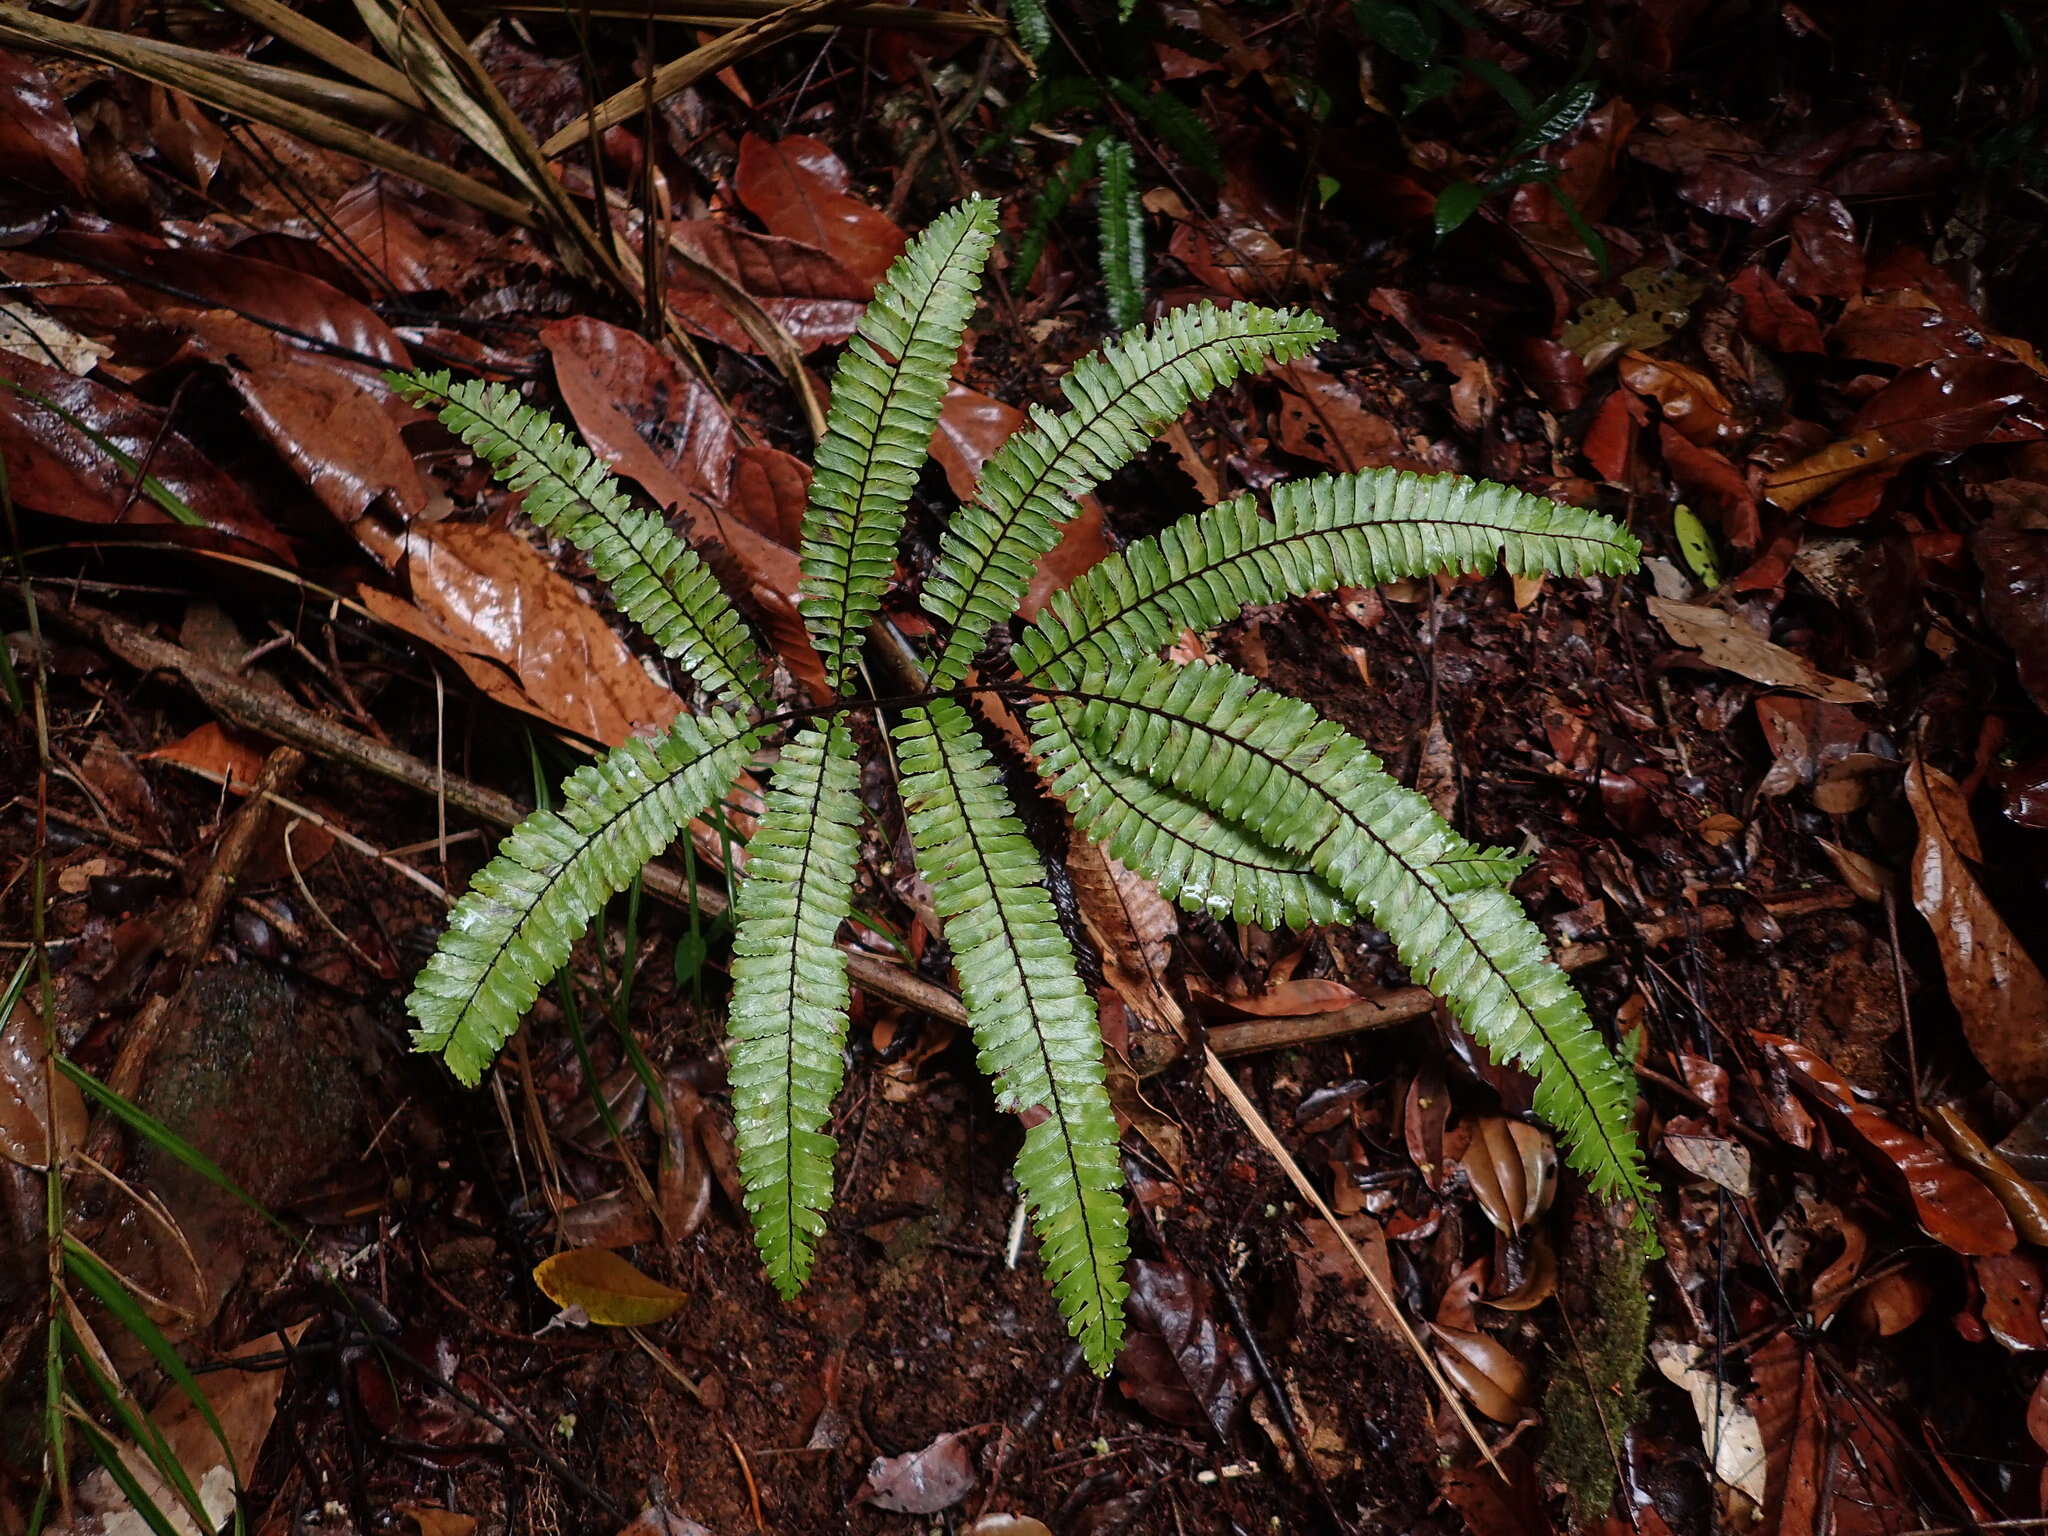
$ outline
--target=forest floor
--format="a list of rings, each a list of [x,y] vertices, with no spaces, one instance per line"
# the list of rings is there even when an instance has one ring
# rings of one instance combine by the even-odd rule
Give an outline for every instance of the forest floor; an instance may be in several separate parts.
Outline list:
[[[1018,8],[1019,41],[986,12],[820,6],[731,42],[732,6],[666,7],[695,25],[510,4],[429,25],[412,6],[107,4],[72,22],[0,8],[0,494],[11,542],[0,746],[0,1079],[0,1530],[139,1531],[134,1478],[90,1469],[153,1420],[202,1495],[234,1480],[188,1383],[236,1449],[248,1529],[406,1533],[1059,1532],[1912,1533],[2048,1524],[2048,808],[2048,105],[2021,9],[1665,0],[1227,0]],[[1340,339],[1213,398],[1097,493],[1045,569],[1051,580],[1200,507],[1294,476],[1383,465],[1481,475],[1611,514],[1645,541],[1644,571],[1623,580],[1410,582],[1269,606],[1187,645],[1320,705],[1471,836],[1535,855],[1517,889],[1638,1075],[1661,1253],[1645,1261],[1557,1161],[1522,1080],[1428,1006],[1369,927],[1279,933],[1177,912],[1078,844],[1069,916],[1098,983],[1133,1210],[1131,1344],[1105,1381],[1082,1367],[1015,1219],[1015,1120],[995,1109],[962,1029],[878,994],[856,996],[831,1225],[809,1290],[786,1304],[766,1284],[738,1205],[720,1042],[730,936],[715,829],[608,914],[479,1091],[409,1051],[404,997],[457,895],[514,817],[578,762],[685,707],[573,550],[544,540],[461,444],[381,383],[385,367],[432,366],[518,383],[700,537],[770,633],[786,635],[814,403],[865,297],[907,236],[970,191],[1001,200],[1001,254],[947,404],[890,611],[909,634],[942,519],[992,451],[1126,307],[1247,299],[1315,308]],[[871,774],[855,941],[945,988],[885,763]],[[662,1323],[604,1328],[542,1294],[534,1267],[560,1251],[620,1253],[685,1299]],[[1318,1188],[1454,1385],[1484,1454],[1344,1249],[1204,1071],[1204,1041]],[[687,54],[694,78],[590,136],[588,106]],[[1093,173],[1116,142],[1135,154],[1130,202]],[[363,17],[419,27],[397,72]],[[1033,830],[1068,845],[1050,801]]]

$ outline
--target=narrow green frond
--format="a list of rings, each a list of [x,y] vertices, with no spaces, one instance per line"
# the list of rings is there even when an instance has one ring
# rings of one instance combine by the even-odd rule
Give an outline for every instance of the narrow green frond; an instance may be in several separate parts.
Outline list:
[[[996,226],[996,205],[975,197],[941,215],[903,251],[870,302],[834,374],[826,431],[819,443],[801,537],[801,609],[835,694],[841,691],[892,574],[905,509],[925,460]]]
[[[1044,1112],[1026,1131],[1015,1174],[1033,1213],[1049,1277],[1063,1313],[1095,1371],[1106,1374],[1121,1347],[1127,1240],[1115,1121],[1104,1084],[1102,1047],[1092,998],[1077,976],[1072,950],[1056,918],[1037,853],[1023,831],[968,712],[949,699],[909,711],[895,730],[910,834],[952,952],[982,1065],[1006,1110]]]
[[[1318,876],[1304,856],[1265,845],[1248,829],[1219,817],[1192,799],[1159,785],[1068,730],[1057,711],[1032,717],[1039,771],[1066,806],[1077,827],[1124,865],[1154,882],[1165,896],[1192,912],[1264,927],[1297,929],[1347,920],[1356,914],[1351,904]]]
[[[1044,0],[1011,0],[1010,17],[1013,29],[1026,52],[1034,59],[1040,59],[1050,50],[1052,43],[1052,31]]]
[[[1284,484],[1273,489],[1271,517],[1266,518],[1249,495],[1192,515],[1096,564],[1051,599],[1015,649],[1021,673],[1056,681],[1156,651],[1186,629],[1205,631],[1233,619],[1243,607],[1341,586],[1369,586],[1404,577],[1486,571],[1502,561],[1513,574],[1615,574],[1635,569],[1641,544],[1609,518],[1496,484],[1452,476],[1374,469]]]
[[[1082,139],[1059,170],[1049,178],[1034,203],[1032,212],[1018,243],[1017,257],[1011,269],[1010,284],[1012,295],[1023,295],[1050,239],[1053,224],[1066,209],[1082,185],[1093,175],[1102,145],[1108,140],[1108,129],[1095,128]]]
[[[1101,180],[1098,196],[1100,255],[1111,323],[1121,331],[1137,325],[1142,318],[1145,281],[1145,247],[1143,210],[1139,202],[1133,148],[1122,139],[1111,139],[1101,153]]]
[[[455,381],[445,372],[386,375],[408,402],[435,410],[444,424],[491,465],[496,479],[524,495],[524,511],[539,527],[562,535],[588,556],[593,570],[608,585],[619,608],[714,699],[763,703],[763,661],[739,614],[707,565],[658,516],[635,506],[607,467],[558,423],[504,386],[476,380]]]
[[[1424,799],[1387,776],[1369,749],[1302,702],[1259,690],[1251,679],[1224,666],[1178,666],[1148,658],[1110,676],[1091,673],[1077,691],[1085,702],[1054,700],[1033,706],[1034,725],[1043,733],[1045,716],[1062,713],[1069,728],[1153,779],[1252,829],[1264,842],[1306,855],[1315,870],[1392,938],[1404,963],[1498,1059],[1517,1063],[1535,1077],[1534,1107],[1559,1130],[1567,1158],[1603,1199],[1634,1198],[1645,1221],[1650,1187],[1633,1127],[1634,1080],[1601,1039],[1565,975],[1551,962],[1541,933],[1507,892],[1489,883],[1452,891],[1432,871],[1436,860],[1471,848],[1438,818]]]
[[[1202,302],[1173,311],[1155,324],[1134,330],[1074,366],[1061,383],[1071,408],[1059,415],[1034,406],[1030,425],[1014,434],[984,467],[976,499],[956,515],[941,541],[940,561],[923,595],[927,610],[953,629],[933,671],[934,687],[958,683],[993,627],[1007,620],[1028,588],[1037,561],[1058,542],[1060,527],[1077,513],[1076,499],[1144,450],[1156,433],[1202,399],[1254,366],[1297,359],[1332,333],[1314,316],[1241,304],[1223,310]]]
[[[534,812],[508,836],[453,910],[436,952],[419,974],[406,1004],[419,1026],[412,1035],[416,1050],[441,1053],[457,1079],[472,1086],[603,904],[670,843],[689,821],[715,803],[746,762],[759,733],[734,713],[680,715],[663,737],[632,739],[566,779],[560,811]]]
[[[846,958],[835,941],[849,910],[859,851],[859,780],[851,733],[844,723],[801,732],[784,748],[748,851],[746,876],[737,897],[728,1050],[740,1172],[756,1241],[771,1280],[785,1299],[794,1295],[807,1277],[832,1193],[834,1139],[822,1131],[842,1079],[849,992]]]
[[[1150,124],[1156,134],[1184,160],[1217,181],[1223,181],[1225,174],[1221,153],[1205,120],[1162,83],[1145,90],[1122,78],[1112,78],[1107,82],[1110,93]]]

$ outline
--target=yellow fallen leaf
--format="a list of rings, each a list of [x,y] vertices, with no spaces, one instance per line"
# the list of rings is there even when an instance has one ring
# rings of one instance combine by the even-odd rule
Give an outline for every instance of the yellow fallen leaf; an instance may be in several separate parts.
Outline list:
[[[534,1282],[557,1306],[580,1307],[590,1322],[604,1326],[631,1327],[648,1325],[664,1320],[680,1308],[686,1298],[682,1292],[650,1278],[617,1254],[603,1249],[572,1249],[543,1260],[533,1271]]]

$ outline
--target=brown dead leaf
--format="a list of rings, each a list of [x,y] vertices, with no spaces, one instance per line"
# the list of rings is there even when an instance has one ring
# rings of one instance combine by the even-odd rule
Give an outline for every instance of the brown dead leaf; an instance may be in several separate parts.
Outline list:
[[[893,1457],[877,1457],[872,1463],[854,1501],[872,1503],[877,1509],[921,1515],[937,1513],[958,1503],[976,1485],[977,1477],[964,1437],[948,1431],[920,1450]]]
[[[578,1307],[592,1324],[613,1327],[636,1327],[654,1324],[674,1314],[685,1303],[685,1294],[649,1277],[617,1253],[597,1248],[577,1248],[553,1255],[536,1266],[532,1276],[537,1287],[561,1308]]]
[[[1847,1081],[1811,1049],[1791,1039],[1758,1031],[1755,1037],[1775,1054],[1821,1106],[1844,1118],[1852,1131],[1903,1180],[1922,1230],[1957,1253],[1974,1256],[2011,1252],[2018,1238],[2002,1206],[1981,1180],[1951,1160],[1937,1146],[1890,1121],[1860,1101]]]
[[[680,699],[652,679],[595,608],[542,555],[509,530],[485,524],[416,525],[403,540],[414,603],[366,587],[358,597],[374,615],[444,651],[491,697],[607,746],[666,727],[681,710]]]
[[[1956,782],[1916,756],[1907,767],[1906,792],[1920,829],[1910,876],[1914,902],[1934,932],[1954,1003],[1973,1053],[1994,1079],[2029,1104],[2048,1093],[2048,980],[1983,892],[1971,867],[1984,857],[1965,797]]]
[[[790,135],[773,142],[750,132],[742,137],[733,187],[741,202],[776,235],[800,241],[828,252],[864,286],[877,286],[904,246],[907,234],[881,211],[847,194],[851,178],[844,163],[822,142],[806,135]]]
[[[154,751],[143,754],[143,760],[169,761],[200,769],[209,774],[226,779],[246,792],[259,776],[265,761],[265,751],[246,736],[229,733],[217,723],[209,721],[176,741]]]
[[[1396,425],[1368,409],[1347,385],[1309,362],[1296,362],[1274,372],[1281,389],[1275,441],[1282,450],[1335,470],[1349,472],[1400,462],[1408,450]]]
[[[716,269],[756,301],[767,316],[782,327],[805,353],[844,341],[854,331],[874,286],[859,279],[828,252],[798,241],[754,233],[711,220],[687,220],[672,227],[671,240],[698,261]],[[677,260],[669,266],[670,304],[677,317],[688,329],[741,352],[761,352],[761,346],[731,313],[721,296],[695,277],[685,264]]]
[[[412,1522],[421,1536],[471,1536],[478,1524],[478,1517],[458,1513],[438,1506],[409,1504],[396,1505],[397,1512]]]
[[[1734,408],[1718,384],[1704,374],[1681,363],[1631,350],[1623,354],[1616,367],[1624,386],[1641,396],[1658,401],[1664,421],[1689,441],[1702,445],[1731,440],[1740,434],[1733,418]]]
[[[1646,605],[1677,645],[1698,649],[1712,665],[1752,680],[1836,703],[1868,703],[1873,695],[1860,684],[1821,673],[1799,655],[1764,638],[1725,610],[1650,596]]]
[[[84,1140],[87,1127],[86,1110],[78,1087],[67,1077],[48,1073],[45,1023],[33,1002],[37,989],[33,988],[16,1004],[12,1017],[0,1025],[0,1158],[37,1171],[48,1167],[52,1143],[59,1163]]]
[[[1534,1402],[1532,1382],[1526,1365],[1494,1337],[1475,1330],[1446,1327],[1433,1322],[1425,1325],[1437,1344],[1436,1355],[1447,1376],[1480,1413],[1500,1424],[1519,1423]]]
[[[222,1434],[217,1437],[211,1424],[177,1386],[169,1389],[150,1414],[163,1441],[185,1473],[217,1528],[223,1527],[235,1506],[238,1481],[251,1477],[273,1420],[287,1369],[283,1362],[264,1369],[223,1369],[201,1378],[212,1415]],[[99,1467],[85,1477],[77,1493],[81,1507],[102,1522],[102,1529],[148,1529],[107,1470]],[[119,1450],[127,1473],[183,1536],[198,1536],[178,1493],[163,1480],[141,1449],[123,1444]],[[308,1325],[304,1323],[252,1339],[228,1352],[229,1361],[281,1354],[302,1335]]]

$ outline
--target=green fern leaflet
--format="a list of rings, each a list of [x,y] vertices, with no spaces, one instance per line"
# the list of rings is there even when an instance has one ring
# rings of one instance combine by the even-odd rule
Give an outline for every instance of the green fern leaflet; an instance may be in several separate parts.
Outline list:
[[[476,877],[409,998],[417,1043],[473,1085],[604,904],[768,752],[774,763],[736,901],[727,1053],[742,1186],[766,1273],[785,1297],[802,1287],[827,1242],[850,991],[840,933],[862,881],[863,751],[891,753],[910,841],[955,971],[980,1061],[1003,1107],[1025,1121],[1015,1173],[1059,1307],[1095,1370],[1107,1371],[1121,1348],[1128,1226],[1095,1007],[976,702],[999,696],[1029,723],[1039,775],[1086,835],[1188,909],[1269,928],[1368,920],[1391,936],[1403,961],[1495,1055],[1533,1074],[1536,1104],[1595,1193],[1648,1210],[1650,1188],[1633,1128],[1634,1086],[1507,887],[1527,861],[1466,839],[1388,775],[1364,744],[1301,703],[1222,666],[1175,666],[1161,654],[1183,631],[1215,629],[1251,604],[1447,571],[1617,575],[1636,567],[1638,544],[1610,520],[1494,484],[1379,470],[1292,483],[1185,518],[1094,566],[1019,627],[1014,610],[1084,494],[1129,462],[1188,407],[1253,369],[1298,358],[1330,334],[1315,317],[1249,305],[1179,308],[1076,364],[1061,383],[1065,409],[1038,408],[985,467],[976,496],[946,526],[922,602],[938,625],[920,690],[886,701],[854,691],[864,646],[895,580],[895,551],[993,239],[995,208],[975,199],[937,219],[894,264],[840,362],[801,537],[799,609],[835,697],[822,705],[776,694],[774,669],[708,566],[562,429],[502,387],[416,374],[399,380],[523,496],[531,519],[581,548],[619,606],[703,690],[705,704],[657,738],[627,742],[567,781],[560,809],[530,816]],[[1133,282],[1143,278],[1136,235],[1116,230]],[[977,680],[992,641],[1003,665]]]

